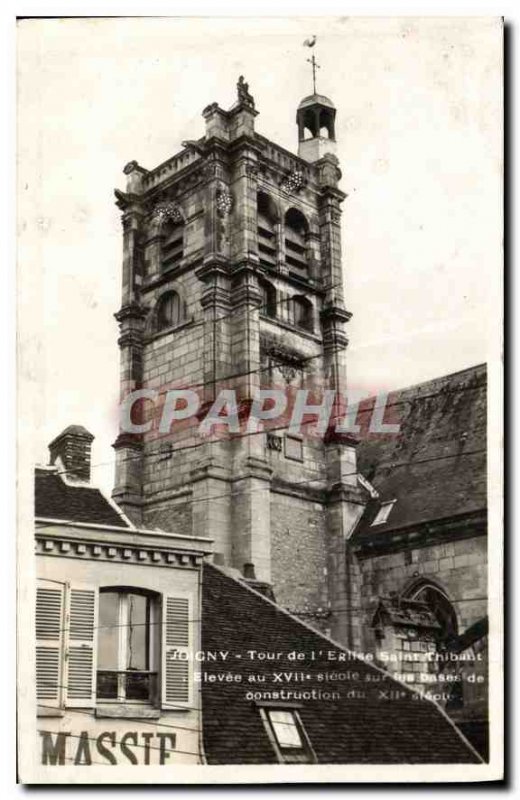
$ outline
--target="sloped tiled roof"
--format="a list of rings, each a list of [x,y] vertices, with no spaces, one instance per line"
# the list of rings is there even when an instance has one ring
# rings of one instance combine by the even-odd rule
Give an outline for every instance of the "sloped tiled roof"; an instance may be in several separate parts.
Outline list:
[[[257,703],[246,696],[249,691],[271,692],[271,701],[278,699],[273,694],[282,690],[311,692],[340,691],[340,699],[297,699],[299,714],[319,763],[355,764],[398,763],[478,763],[479,759],[439,709],[429,701],[421,700],[405,686],[384,675],[384,682],[370,682],[370,678],[381,678],[384,673],[352,655],[289,615],[264,597],[211,564],[205,564],[203,570],[202,643],[203,652],[227,650],[230,655],[225,662],[205,662],[202,669],[209,674],[228,673],[242,676],[241,682],[202,682],[202,705],[205,754],[209,764],[245,764],[278,763],[274,751],[263,725]],[[307,676],[302,683],[293,681],[280,685],[273,676],[274,672],[301,673]],[[282,654],[276,661],[248,659],[248,650]],[[358,672],[358,677],[329,682],[320,681],[319,676],[349,672]],[[328,652],[350,658],[343,662],[328,660]],[[248,677],[259,675],[265,676],[265,683],[248,683]],[[290,660],[290,652],[305,653],[305,660]],[[364,697],[346,697],[351,690],[363,691]],[[381,699],[380,689],[391,692],[391,699]]]
[[[370,502],[354,534],[358,538],[407,526],[485,510],[487,506],[486,487],[486,365],[481,365],[389,394],[384,423],[400,424],[399,434],[366,434],[366,428],[374,403],[374,399],[363,405],[358,419],[365,431],[357,450],[358,468],[380,494],[379,499]],[[371,526],[381,503],[396,500],[385,523]]]
[[[82,485],[75,485],[65,482],[61,474],[48,469],[36,469],[35,484],[35,518],[45,518],[76,522],[114,526],[124,528],[129,526],[98,488]]]

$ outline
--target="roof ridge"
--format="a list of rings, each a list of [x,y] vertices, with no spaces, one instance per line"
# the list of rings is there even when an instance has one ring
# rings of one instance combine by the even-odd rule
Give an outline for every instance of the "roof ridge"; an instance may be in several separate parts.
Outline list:
[[[454,372],[443,375],[441,375],[399,388],[392,389],[388,389],[387,393],[390,395],[393,394],[398,394],[414,390],[420,387],[442,381],[450,382],[448,381],[458,375],[462,375],[463,373],[474,372],[483,368],[487,371],[487,362],[483,362],[461,369]],[[375,399],[378,395],[372,395],[368,397],[364,400]]]

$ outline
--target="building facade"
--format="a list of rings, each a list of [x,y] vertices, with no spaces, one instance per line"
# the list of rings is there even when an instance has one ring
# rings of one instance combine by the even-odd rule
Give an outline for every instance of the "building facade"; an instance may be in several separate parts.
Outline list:
[[[200,593],[202,560],[211,549],[209,540],[136,528],[117,506],[89,483],[91,434],[80,426],[70,426],[50,445],[51,465],[36,470],[36,643],[37,751],[41,765],[152,764],[201,763],[200,701],[190,661],[182,656],[200,648]]]
[[[205,136],[185,143],[179,153],[150,171],[133,161],[126,165],[127,186],[115,192],[123,223],[123,285],[120,311],[121,401],[139,391],[142,399],[132,405],[133,430],[123,429],[115,443],[117,466],[114,498],[134,525],[171,531],[192,540],[210,537],[214,543],[214,563],[269,587],[280,605],[355,651],[374,653],[380,666],[435,697],[472,738],[481,753],[486,753],[487,708],[486,645],[487,620],[486,373],[480,366],[396,393],[388,400],[394,433],[374,435],[370,421],[379,407],[377,398],[361,407],[351,429],[340,433],[332,426],[313,435],[305,420],[296,432],[282,415],[282,424],[251,431],[244,422],[259,389],[281,389],[290,408],[298,390],[306,390],[308,405],[323,403],[327,391],[335,393],[331,419],[340,418],[347,396],[346,375],[347,321],[341,253],[341,173],[335,151],[335,107],[327,97],[315,94],[303,99],[296,112],[298,155],[289,152],[256,132],[257,109],[246,82],[239,80],[236,103],[227,111],[214,103],[204,108]],[[199,427],[221,392],[233,389],[240,425],[216,435],[201,435]],[[195,414],[178,414],[172,426],[171,399],[179,389],[190,389],[197,398]]]

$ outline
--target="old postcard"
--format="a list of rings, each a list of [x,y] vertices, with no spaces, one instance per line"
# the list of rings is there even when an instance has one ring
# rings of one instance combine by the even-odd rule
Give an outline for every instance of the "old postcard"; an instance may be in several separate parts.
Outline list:
[[[502,20],[495,18],[91,18],[25,18],[18,21],[19,404],[18,683],[20,780],[24,783],[255,783],[498,780],[503,772],[502,623]]]

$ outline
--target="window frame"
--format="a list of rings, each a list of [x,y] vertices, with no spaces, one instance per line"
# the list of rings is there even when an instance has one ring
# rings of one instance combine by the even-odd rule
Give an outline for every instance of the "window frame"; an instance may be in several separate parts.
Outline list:
[[[314,321],[315,310],[314,305],[310,299],[304,295],[299,294],[294,296],[291,298],[292,306],[292,311],[291,315],[293,320],[294,326],[300,331],[305,331],[312,334],[315,332],[315,326]],[[300,314],[303,320],[298,320],[298,314]]]
[[[260,314],[268,319],[275,320],[277,317],[277,291],[275,286],[271,282],[264,279],[259,279],[259,287],[262,297],[260,308]]]
[[[176,328],[183,324],[184,320],[184,311],[181,296],[176,290],[172,289],[161,294],[157,300],[155,316],[155,328],[157,333],[163,333]],[[164,315],[167,304],[171,304],[171,313],[167,320]]]
[[[159,700],[161,675],[160,664],[160,645],[159,638],[160,596],[152,591],[130,586],[110,586],[99,588],[99,604],[103,594],[118,594],[118,610],[117,669],[99,669],[99,662],[100,641],[98,637],[98,662],[96,666],[96,704],[103,705],[110,704],[140,706],[156,706]],[[143,670],[131,670],[123,668],[126,663],[128,652],[128,640],[125,634],[128,626],[129,595],[139,595],[145,597],[148,603],[147,614],[146,650],[148,668]],[[126,675],[147,675],[151,677],[147,699],[127,699]],[[99,673],[115,673],[117,677],[117,697],[100,697],[98,693],[98,679]]]
[[[300,434],[296,434],[286,433],[284,437],[284,456],[288,459],[302,464],[305,460],[304,447],[303,442],[303,438]],[[300,447],[300,455],[289,454],[287,445],[288,441],[291,442],[298,443]]]
[[[382,502],[378,511],[371,524],[371,527],[381,525],[386,523],[395,504],[396,500],[395,499],[391,500]]]
[[[271,744],[275,752],[279,763],[288,764],[307,764],[318,763],[318,760],[302,721],[297,707],[284,704],[277,704],[276,703],[259,706],[259,710],[263,723]],[[301,743],[301,747],[285,746],[280,742],[271,715],[271,713],[282,712],[289,714],[293,717],[295,726]]]

